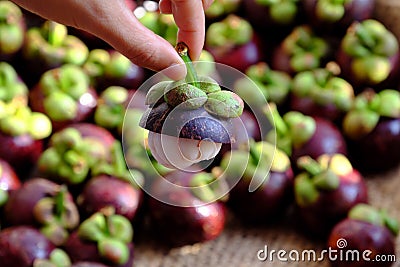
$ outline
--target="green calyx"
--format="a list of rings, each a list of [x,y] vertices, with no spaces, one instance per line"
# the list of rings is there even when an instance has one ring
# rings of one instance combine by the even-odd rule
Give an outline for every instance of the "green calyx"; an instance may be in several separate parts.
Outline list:
[[[308,156],[300,157],[297,162],[298,167],[304,171],[295,178],[295,192],[297,203],[301,206],[306,206],[314,203],[317,199],[321,191],[331,191],[336,190],[339,186],[341,177],[345,177],[353,171],[352,165],[346,157],[340,154],[328,155],[321,155],[317,160],[315,160]]]
[[[390,89],[386,89],[376,93],[371,90],[366,90],[356,96],[352,109],[345,115],[343,122],[343,130],[346,135],[347,136],[352,139],[356,139],[366,135],[374,130],[379,121],[380,117],[399,118],[400,116],[400,93],[396,90]]]
[[[350,210],[348,214],[348,218],[352,219],[357,220],[368,222],[372,224],[387,228],[394,236],[397,236],[399,231],[399,226],[398,221],[393,218],[389,216],[385,210],[380,210],[371,206],[367,204],[358,204]]]
[[[218,91],[220,92],[209,93],[207,96],[208,98],[204,106],[208,113],[221,117],[226,118],[233,118],[238,117],[242,114],[244,107],[244,102],[239,96],[234,93],[230,91]]]
[[[233,13],[240,7],[240,3],[242,3],[238,0],[221,0],[217,1],[214,1],[211,5],[205,12],[207,18],[217,18],[223,16],[221,15],[225,15]]]
[[[51,251],[48,259],[43,259],[39,258],[35,259],[33,263],[33,267],[70,267],[72,264],[70,259],[67,253],[64,251],[58,248],[57,248]]]
[[[245,44],[251,40],[253,34],[253,30],[251,25],[245,20],[235,15],[231,14],[221,21],[212,23],[207,30],[206,35],[206,39],[208,46],[221,47],[228,49],[237,46]]]
[[[267,141],[274,143],[276,137],[276,143],[278,148],[284,151],[287,155],[291,155],[293,147],[298,147],[308,142],[314,134],[316,129],[316,125],[315,120],[311,117],[295,111],[291,111],[287,113],[282,117],[279,113],[274,103],[269,104],[270,108],[266,113],[270,121],[275,125],[276,135],[275,137],[275,131],[270,131],[267,135]]]
[[[126,263],[129,259],[130,254],[128,244],[132,241],[133,235],[133,231],[132,226],[128,219],[120,215],[116,215],[111,208],[107,208],[99,212],[96,213],[81,223],[78,229],[78,234],[81,239],[89,241],[96,242],[98,247],[98,250],[102,258],[113,264],[121,265]]]
[[[27,98],[28,90],[27,86],[20,79],[19,81],[18,75],[14,68],[9,63],[5,62],[0,62],[0,100],[7,103],[18,97],[26,99]]]
[[[285,51],[291,56],[290,61],[291,67],[297,72],[312,69],[318,67],[320,64],[320,59],[327,55],[329,51],[329,46],[327,42],[323,39],[315,35],[311,28],[305,25],[301,25],[296,27],[283,41],[283,46]]]
[[[39,171],[47,176],[52,177],[68,184],[78,184],[84,181],[89,174],[94,165],[108,155],[104,146],[99,141],[89,138],[83,138],[77,129],[71,128],[65,128],[65,129],[54,134],[50,140],[50,147],[45,150],[39,159],[38,164]]]
[[[265,97],[266,100],[279,104],[283,103],[287,97],[289,93],[291,86],[292,79],[287,73],[279,71],[271,70],[268,65],[264,62],[260,62],[256,64],[249,67],[246,71],[246,75],[259,86],[261,91]],[[246,86],[242,86],[245,88],[237,88],[241,91],[244,91]]]
[[[212,202],[219,200],[223,200],[224,194],[227,190],[225,182],[223,179],[219,179],[214,173],[202,172],[194,174],[189,183],[190,189],[193,194],[202,201],[207,203]]]
[[[366,82],[370,84],[377,84],[387,79],[391,71],[391,64],[388,58],[381,56],[373,55],[369,55],[364,57],[356,58],[352,61],[351,66],[355,77],[361,81]]]
[[[74,36],[68,35],[66,26],[52,21],[46,21],[41,28],[32,27],[28,30],[26,36],[26,45],[24,45],[23,50],[24,55],[28,58],[35,59],[39,59],[44,61],[48,64],[55,65],[71,64],[78,65],[82,65],[87,59],[89,52],[88,48],[81,40]]]
[[[22,47],[24,39],[24,34],[25,34],[23,25],[24,23],[23,15],[20,8],[11,1],[0,1],[0,36],[7,36],[7,38],[1,38],[0,43],[0,54],[11,54],[15,53]]]
[[[342,49],[349,55],[355,58],[375,55],[373,56],[388,58],[394,55],[398,52],[399,48],[398,42],[394,34],[387,29],[381,22],[373,19],[369,19],[361,22],[355,22],[351,25],[343,39],[342,44]]]
[[[20,106],[17,102],[17,108],[11,102],[9,105],[5,104],[1,105],[2,102],[0,102],[0,114],[5,115],[0,117],[0,130],[4,133],[11,136],[21,136],[19,135],[29,134],[33,139],[38,140],[46,138],[51,135],[52,129],[52,125],[50,119],[44,114],[36,112],[32,112],[29,107],[24,105]]]
[[[165,102],[174,107],[178,107],[184,109],[198,109],[206,103],[207,99],[207,94],[199,88],[184,81],[177,81],[170,84],[165,88],[164,97]]]
[[[269,14],[273,21],[279,24],[283,25],[292,23],[295,19],[298,11],[298,7],[297,3],[300,1],[296,0],[256,0],[255,2],[260,5],[263,6],[269,7]]]
[[[351,0],[321,0],[316,2],[316,9],[315,11],[318,18],[324,21],[331,23],[337,22],[338,21],[344,17],[346,9],[346,5],[347,5],[353,1]]]
[[[89,53],[87,58],[85,62],[82,66],[83,69],[91,79],[95,79],[103,76],[105,72],[105,67],[110,61],[110,56],[109,52],[103,49],[94,49],[89,52]]]
[[[112,129],[121,127],[122,125],[126,109],[124,104],[128,97],[128,92],[125,88],[117,86],[111,86],[106,89],[100,96],[94,115],[94,120],[96,124],[108,129]]]
[[[162,81],[152,86],[147,93],[145,102],[147,105],[154,106],[164,102],[173,107],[185,109],[197,109],[204,106],[204,109],[211,114],[223,118],[233,118],[238,117],[242,114],[244,106],[243,100],[236,94],[227,90],[222,90],[216,81],[209,77],[202,76],[198,77],[188,53],[188,49],[185,43],[178,43],[176,47],[177,52],[181,57],[185,63],[187,71],[187,75],[184,80],[176,81]]]
[[[55,191],[53,196],[45,197],[38,201],[35,205],[33,211],[36,221],[42,225],[41,232],[51,241],[58,246],[64,244],[69,235],[68,230],[74,229],[79,223],[79,213],[75,204],[68,197],[67,186],[60,186],[59,190]]]
[[[335,75],[328,68],[319,68],[314,70],[304,71],[296,74],[293,79],[292,88],[292,92],[299,97],[304,97],[311,98],[316,103],[322,106],[332,104],[342,111],[346,111],[351,108],[354,98],[354,90],[351,84],[345,80]]]
[[[121,78],[122,77],[126,76],[129,70],[132,65],[132,62],[126,57],[120,53],[115,51],[111,54],[109,62],[104,66],[104,74],[109,77]]]
[[[73,65],[64,65],[62,67],[50,70],[43,74],[40,80],[40,85],[44,95],[44,107],[48,115],[55,121],[61,121],[73,119],[76,115],[78,111],[78,102],[81,96],[87,92],[89,88],[89,81],[87,76],[80,67]]]
[[[0,207],[2,207],[7,203],[8,199],[9,196],[7,191],[6,190],[0,189]],[[1,166],[0,168],[1,170]]]

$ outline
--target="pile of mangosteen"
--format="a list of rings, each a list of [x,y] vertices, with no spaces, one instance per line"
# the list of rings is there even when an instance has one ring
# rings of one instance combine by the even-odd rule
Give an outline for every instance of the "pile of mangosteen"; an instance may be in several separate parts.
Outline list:
[[[374,16],[375,0],[216,0],[206,12],[206,37],[204,49],[198,62],[191,62],[185,43],[176,44],[177,29],[172,16],[159,13],[157,1],[125,1],[127,6],[146,27],[168,40],[185,62],[188,73],[184,80],[175,81],[134,64],[107,44],[88,33],[40,18],[9,1],[2,0],[0,7],[0,266],[7,267],[133,266],[136,242],[146,242],[151,239],[168,248],[205,242],[218,238],[224,230],[229,218],[247,227],[273,227],[274,223],[289,220],[298,231],[312,240],[322,241],[333,249],[371,251],[370,257],[395,254],[395,240],[399,230],[398,222],[385,211],[375,208],[369,202],[366,180],[372,174],[384,175],[400,165],[400,66],[399,41],[393,33]],[[393,262],[353,262],[334,260],[331,266],[390,266]],[[347,240],[347,247],[340,247],[338,240]]]

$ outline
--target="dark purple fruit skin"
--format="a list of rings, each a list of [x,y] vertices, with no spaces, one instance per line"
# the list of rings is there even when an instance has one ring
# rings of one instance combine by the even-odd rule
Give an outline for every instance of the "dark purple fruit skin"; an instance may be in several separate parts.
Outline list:
[[[133,220],[139,208],[142,201],[142,191],[131,184],[127,182],[117,178],[105,175],[101,175],[96,177],[91,178],[84,188],[77,201],[80,210],[85,216],[89,216],[105,207],[110,206],[115,207],[115,213],[124,216],[130,220]]]
[[[355,75],[351,68],[352,63],[353,59],[342,50],[344,49],[339,49],[336,56],[336,60],[339,65],[341,69],[341,76],[352,84],[354,89],[356,93],[360,92],[367,87],[372,87],[376,90],[380,90],[388,88],[398,88],[398,75],[400,71],[400,53],[397,53],[389,58],[391,66],[390,73],[386,80],[383,81],[378,84],[371,84],[357,80]]]
[[[400,159],[400,118],[395,119],[383,117],[382,116],[374,130],[365,136],[361,137],[357,140],[349,140],[349,155],[355,166],[363,172],[368,173],[376,173],[385,171],[398,166]]]
[[[44,148],[43,140],[34,140],[31,135],[27,134],[16,136],[11,136],[0,132],[0,157],[8,162],[13,168],[21,178],[27,176],[32,168],[39,158]]]
[[[278,220],[287,210],[293,199],[292,188],[293,190],[293,172],[291,168],[284,172],[270,171],[269,180],[254,192],[249,192],[250,179],[241,179],[232,189],[229,196],[228,205],[235,214],[243,221],[247,223],[254,224],[272,223]]]
[[[316,13],[316,6],[317,0],[303,0],[302,3],[304,12],[306,16],[308,22],[318,31],[331,34],[337,34],[341,35],[345,33],[346,29],[355,21],[360,21],[368,19],[372,17],[374,9],[375,4],[375,0],[354,0],[349,3],[345,6],[345,15],[339,20],[333,23],[330,23],[326,21],[319,19]]]
[[[356,250],[360,252],[360,261],[331,261],[331,267],[388,267],[393,265],[393,262],[387,261],[373,261],[377,255],[395,255],[395,244],[394,237],[387,228],[369,223],[364,221],[351,219],[347,218],[338,223],[333,229],[328,240],[328,246],[335,250],[339,250],[337,244],[339,239],[343,238],[347,241],[347,245],[343,250],[344,256],[347,250]],[[362,253],[367,250],[373,251],[368,257],[371,261],[367,261],[363,260]]]
[[[302,207],[296,205],[296,213],[299,218],[300,226],[307,236],[308,235],[314,238],[324,238],[328,236],[334,225],[346,217],[350,209],[355,205],[361,203],[367,203],[368,197],[367,187],[365,181],[357,170],[353,169],[353,172],[345,176],[341,176],[340,179],[339,187],[332,191],[324,191],[320,190],[320,194],[316,202],[308,206]]]
[[[291,156],[292,162],[296,162],[299,157],[307,155],[315,159],[324,154],[340,154],[347,155],[347,145],[345,140],[343,136],[337,126],[332,122],[328,120],[318,117],[313,117],[316,122],[316,129],[314,134],[309,141],[299,147],[294,147]]]
[[[37,223],[33,214],[33,210],[38,201],[45,197],[47,197],[54,193],[57,190],[58,186],[57,184],[49,180],[42,178],[33,178],[23,183],[23,184],[19,189],[10,193],[9,198],[4,208],[4,215],[6,224],[11,226],[14,225],[30,225],[34,226],[38,224]],[[70,199],[72,202],[72,198],[70,195]]]
[[[19,178],[14,170],[10,165],[10,164],[2,159],[0,159],[0,167],[1,171],[0,180],[0,187],[2,190],[11,191],[19,189],[21,186],[21,182]]]
[[[82,262],[96,262],[100,263],[105,264],[110,267],[132,267],[134,258],[134,247],[132,242],[128,244],[130,252],[130,257],[126,264],[120,265],[111,265],[104,260],[100,255],[97,248],[97,243],[88,241],[81,240],[76,231],[71,233],[68,239],[63,248],[67,253],[73,263]]]
[[[308,97],[300,97],[294,94],[292,94],[290,98],[290,110],[297,111],[309,116],[318,116],[326,119],[332,121],[339,123],[339,121],[344,117],[344,112],[340,110],[337,106],[332,103],[324,105],[321,105],[315,102],[312,98]]]
[[[55,247],[49,240],[36,229],[28,226],[17,226],[4,229],[0,233],[0,261],[2,267],[31,267],[35,259],[41,259],[48,258],[50,254]]]
[[[60,121],[56,121],[52,120],[50,116],[49,117],[51,119],[53,130],[56,131],[61,129],[69,125],[69,124],[83,122],[89,120],[95,111],[95,107],[92,103],[88,104],[84,104],[80,101],[78,101],[78,110],[75,118],[68,120]],[[32,88],[29,93],[29,104],[33,111],[40,112],[45,114],[50,115],[45,111],[44,104],[44,96],[40,85],[38,84]],[[97,102],[98,96],[94,88],[89,88],[87,92]]]
[[[178,189],[178,187],[171,188],[168,183],[166,183],[164,179],[180,185],[187,185],[186,182],[193,174],[179,171],[170,172],[165,178],[160,178],[156,180],[151,189],[150,195],[174,203],[175,205],[166,204],[152,197],[148,198],[148,207],[152,228],[156,236],[163,242],[171,246],[180,246],[193,244],[195,243],[208,241],[218,237],[224,229],[226,212],[225,205],[219,201],[206,204],[197,198],[187,189]],[[186,207],[176,206],[179,204],[183,205]]]
[[[263,49],[259,37],[254,33],[252,39],[247,43],[243,45],[233,47],[232,49],[228,50],[219,51],[218,47],[205,46],[205,49],[211,53],[214,58],[215,62],[227,65],[232,67],[244,73],[248,67],[258,62],[262,61],[263,57]]]

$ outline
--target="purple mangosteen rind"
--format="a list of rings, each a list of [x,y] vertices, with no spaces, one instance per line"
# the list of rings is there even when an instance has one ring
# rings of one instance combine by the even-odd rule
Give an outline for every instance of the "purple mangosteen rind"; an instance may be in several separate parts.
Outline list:
[[[0,31],[2,36],[6,36],[6,38],[2,38],[0,42],[0,61],[12,59],[11,58],[22,48],[25,36],[26,27],[25,23],[25,19],[21,10],[17,5],[10,1],[2,1],[0,4]]]
[[[48,258],[55,247],[50,241],[35,228],[28,226],[13,226],[2,230],[0,233],[0,245],[1,249],[0,256],[1,262],[6,266],[17,267],[30,267],[36,259],[44,259]]]

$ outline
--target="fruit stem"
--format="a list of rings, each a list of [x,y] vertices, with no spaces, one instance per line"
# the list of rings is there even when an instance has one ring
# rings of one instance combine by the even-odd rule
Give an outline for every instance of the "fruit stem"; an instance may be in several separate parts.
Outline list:
[[[60,188],[59,193],[58,191],[54,198],[55,200],[55,215],[58,217],[56,218],[61,218],[62,215],[64,211],[64,202],[66,195],[66,193],[67,189],[65,185],[61,185]]]
[[[275,125],[276,130],[278,134],[278,136],[286,136],[289,130],[286,124],[281,115],[280,115],[276,105],[273,103],[269,103],[270,111],[269,113],[267,109],[266,112],[267,116],[270,121],[270,123]]]
[[[309,173],[314,176],[320,174],[323,170],[320,164],[309,156],[302,156],[304,157],[300,157],[297,162],[298,167],[305,170]]]
[[[186,81],[189,83],[193,84],[195,87],[200,88],[196,71],[190,58],[188,52],[188,46],[183,42],[179,42],[176,46],[176,50],[179,55],[183,60],[186,66],[187,70]]]

